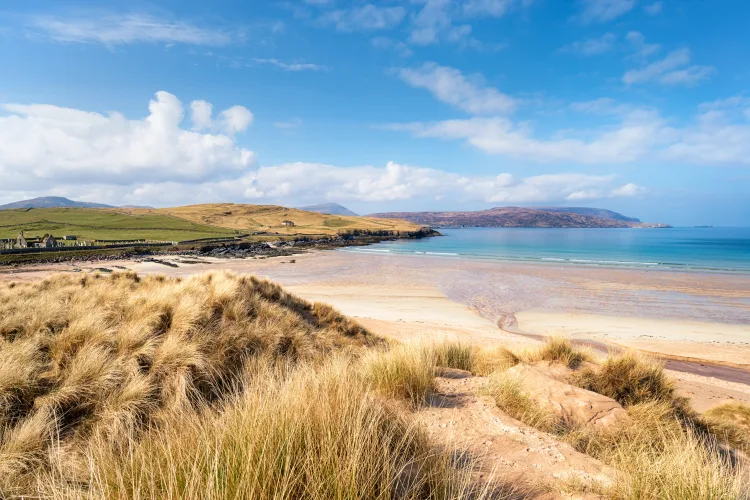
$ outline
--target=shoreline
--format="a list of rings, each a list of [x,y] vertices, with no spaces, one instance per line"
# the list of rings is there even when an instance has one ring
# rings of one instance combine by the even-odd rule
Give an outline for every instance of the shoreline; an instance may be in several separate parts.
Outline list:
[[[400,257],[423,258],[440,258],[475,261],[504,263],[509,264],[551,266],[549,267],[561,266],[574,268],[645,271],[715,275],[741,275],[750,276],[750,268],[724,268],[702,267],[691,267],[687,264],[651,263],[631,262],[638,265],[607,265],[607,263],[614,264],[618,261],[602,261],[555,258],[535,258],[486,256],[478,255],[442,252],[393,252],[389,249],[365,248],[377,245],[381,242],[361,246],[363,248],[347,250],[342,248],[342,251],[367,254],[374,253],[391,255]]]

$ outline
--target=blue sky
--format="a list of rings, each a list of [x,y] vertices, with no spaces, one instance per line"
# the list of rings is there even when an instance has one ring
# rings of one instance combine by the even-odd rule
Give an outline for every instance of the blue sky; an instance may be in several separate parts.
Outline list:
[[[368,3],[360,0],[255,1],[6,1],[0,1],[0,202],[51,194],[104,203],[158,206],[223,201],[299,205],[335,201],[361,213],[391,210],[460,210],[505,205],[542,206],[561,205],[611,208],[643,219],[678,224],[748,225],[750,182],[750,3],[738,1],[616,0],[394,0]]]

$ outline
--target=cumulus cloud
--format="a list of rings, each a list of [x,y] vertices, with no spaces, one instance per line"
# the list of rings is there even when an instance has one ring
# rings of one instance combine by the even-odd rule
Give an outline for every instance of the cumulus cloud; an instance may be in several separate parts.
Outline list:
[[[251,124],[254,117],[251,111],[244,107],[239,105],[235,105],[220,113],[219,118],[220,128],[229,134],[233,134],[245,131]]]
[[[275,203],[291,205],[310,203],[320,200],[383,203],[408,200],[427,200],[470,201],[490,203],[534,203],[581,199],[581,193],[588,193],[587,199],[638,195],[643,189],[633,184],[618,185],[614,176],[596,176],[571,173],[531,176],[519,179],[506,172],[495,176],[470,176],[389,162],[384,166],[341,167],[332,165],[302,162],[260,167],[233,179],[197,183],[161,182],[149,182],[131,186],[115,186],[95,185],[84,191],[86,199],[117,200],[126,204],[147,204],[172,205],[228,200],[255,203]],[[63,188],[56,192],[61,195],[81,194],[81,187]]]
[[[636,0],[580,0],[581,7],[580,20],[585,23],[600,22],[610,21],[619,17],[629,12],[636,5]]]
[[[199,182],[210,178],[236,174],[253,165],[255,153],[238,146],[230,136],[187,130],[181,126],[184,116],[183,105],[173,94],[161,91],[149,103],[149,115],[142,119],[131,120],[118,113],[102,114],[49,105],[0,104],[0,174],[5,189],[27,189],[31,186],[45,187],[68,181],[115,184],[128,184],[137,180],[142,182],[172,180]],[[220,113],[221,126],[233,134],[245,130],[252,120],[251,112],[239,105]],[[205,126],[210,113],[210,104],[200,102],[191,108],[194,126]]]
[[[709,66],[691,65],[691,54],[689,49],[679,49],[669,53],[664,58],[637,69],[627,71],[622,78],[624,84],[636,84],[654,81],[667,85],[689,85],[694,84],[706,78],[713,72],[713,68]]]
[[[229,44],[232,40],[232,35],[222,30],[199,27],[186,21],[162,19],[146,14],[139,13],[119,14],[110,13],[98,16],[86,15],[63,17],[40,16],[32,20],[31,25],[45,34],[53,41],[73,43],[100,43],[108,45],[116,45],[138,43],[157,43],[219,46]]]
[[[503,114],[512,111],[517,104],[514,99],[493,87],[485,86],[479,76],[472,79],[467,78],[458,70],[433,63],[426,63],[416,68],[402,68],[398,73],[401,79],[411,86],[428,90],[439,100],[472,114]]]
[[[254,154],[236,144],[233,134],[246,130],[253,120],[252,112],[240,105],[222,111],[215,117],[210,102],[195,100],[189,106],[191,129],[183,128],[185,108],[175,95],[159,91],[149,103],[149,114],[143,119],[129,119],[118,113],[103,114],[49,105],[4,104],[0,108],[0,197],[2,201],[42,195],[57,195],[115,204],[166,205],[222,201],[277,203],[295,205],[314,202],[321,199],[382,203],[399,200],[435,200],[521,203],[562,201],[581,192],[596,193],[601,197],[636,195],[638,191],[619,184],[614,176],[596,176],[572,173],[517,178],[509,173],[493,175],[467,175],[391,162],[383,166],[361,166],[349,167],[303,162],[256,167]],[[221,128],[226,134],[202,132]]]
[[[212,104],[202,100],[196,100],[191,103],[191,118],[194,130],[201,130],[211,128],[213,124],[212,118],[213,108]]]

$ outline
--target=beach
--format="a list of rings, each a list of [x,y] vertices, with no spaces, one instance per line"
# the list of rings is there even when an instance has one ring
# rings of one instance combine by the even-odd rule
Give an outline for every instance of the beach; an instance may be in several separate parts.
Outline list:
[[[275,281],[307,300],[329,303],[376,333],[404,341],[432,341],[453,338],[482,345],[506,345],[521,349],[537,343],[542,336],[561,334],[599,346],[633,348],[665,358],[692,362],[687,365],[677,365],[669,371],[680,380],[680,390],[693,399],[699,411],[727,399],[750,401],[750,275],[584,267],[547,264],[525,264],[431,256],[392,255],[378,252],[317,251],[299,255],[264,259],[168,258],[177,268],[155,262],[123,261],[75,264],[71,263],[0,270],[0,279],[15,280],[39,279],[54,272],[93,272],[98,268],[182,276],[213,270],[249,273]]]

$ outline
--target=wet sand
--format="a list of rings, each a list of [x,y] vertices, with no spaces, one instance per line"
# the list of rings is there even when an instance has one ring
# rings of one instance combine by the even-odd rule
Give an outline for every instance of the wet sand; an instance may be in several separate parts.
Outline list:
[[[175,268],[152,262],[131,261],[50,265],[36,268],[0,269],[0,279],[38,279],[53,272],[88,272],[99,267],[183,276],[210,270],[226,270],[251,273],[277,281],[302,297],[329,303],[376,332],[407,341],[457,338],[485,345],[499,344],[523,347],[538,342],[529,336],[563,333],[578,339],[638,349],[677,360],[670,370],[680,381],[680,390],[693,398],[699,411],[727,399],[750,400],[750,275],[737,275],[521,264],[445,258],[370,254],[342,251],[320,251],[296,256],[265,259],[228,260],[201,258],[198,264],[179,263]],[[499,320],[506,330],[497,327]]]

